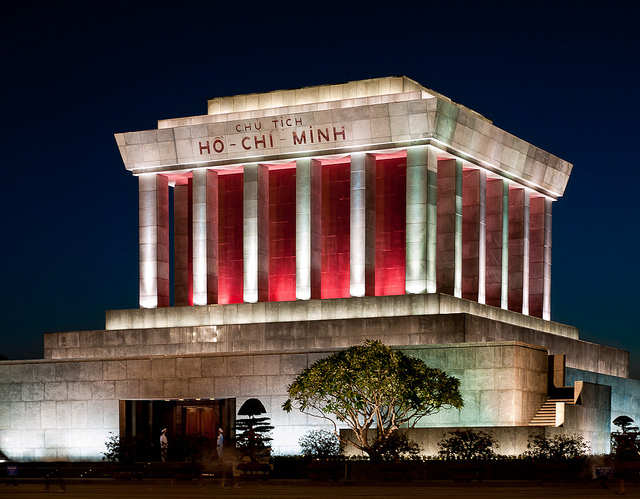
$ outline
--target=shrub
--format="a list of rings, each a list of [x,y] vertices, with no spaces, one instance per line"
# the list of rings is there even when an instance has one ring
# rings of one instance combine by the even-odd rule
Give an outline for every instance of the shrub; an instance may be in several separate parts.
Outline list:
[[[457,430],[450,432],[438,443],[440,456],[445,459],[456,460],[473,460],[490,459],[495,457],[494,449],[499,447],[492,435],[484,432],[472,429],[466,430]]]
[[[153,460],[153,451],[152,447],[143,437],[123,436],[119,437],[109,432],[109,439],[105,444],[107,451],[103,453],[103,460],[114,463],[125,464]]]
[[[420,449],[419,445],[413,441],[403,432],[396,430],[384,438],[379,438],[371,445],[377,460],[386,461],[392,461],[400,459],[408,459],[415,458],[419,455]]]
[[[299,443],[305,456],[320,459],[325,459],[329,457],[337,457],[340,453],[340,443],[338,438],[334,433],[324,430],[313,430],[308,432],[299,439]]]
[[[528,449],[524,456],[543,461],[564,461],[571,460],[586,459],[589,448],[588,444],[580,435],[556,435],[547,437],[543,435],[534,435],[529,437],[527,448]]]

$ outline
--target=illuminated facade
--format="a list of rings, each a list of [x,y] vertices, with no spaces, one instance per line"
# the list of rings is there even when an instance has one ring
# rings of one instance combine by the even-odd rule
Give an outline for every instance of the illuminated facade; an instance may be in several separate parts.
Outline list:
[[[622,413],[638,418],[639,384],[628,378],[628,353],[581,341],[575,328],[551,322],[551,223],[553,202],[563,195],[572,165],[494,126],[490,120],[403,76],[340,84],[213,99],[208,102],[208,115],[160,121],[156,130],[115,134],[125,166],[139,181],[140,310],[108,311],[105,330],[46,334],[44,361],[1,362],[0,368],[0,448],[12,458],[100,458],[108,432],[153,435],[166,425],[176,433],[210,433],[218,424],[231,428],[236,408],[251,396],[262,400],[274,425],[274,446],[282,453],[297,451],[297,439],[319,421],[280,411],[290,381],[317,358],[369,338],[381,339],[461,378],[465,408],[428,417],[414,436],[430,452],[446,427],[489,427],[500,439],[502,452],[520,453],[528,435],[540,431],[583,433],[596,453],[608,450],[610,421]]]

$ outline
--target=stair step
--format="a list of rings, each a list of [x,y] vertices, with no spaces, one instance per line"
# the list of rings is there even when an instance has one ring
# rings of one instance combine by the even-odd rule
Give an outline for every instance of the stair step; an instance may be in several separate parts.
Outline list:
[[[556,403],[560,402],[565,403],[573,403],[573,399],[548,399],[542,406],[532,420],[530,421],[529,426],[555,426],[556,422]]]

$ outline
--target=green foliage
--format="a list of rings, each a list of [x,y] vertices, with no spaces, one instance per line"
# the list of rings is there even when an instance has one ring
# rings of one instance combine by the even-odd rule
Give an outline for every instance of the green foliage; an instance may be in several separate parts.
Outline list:
[[[258,417],[251,416],[247,418],[240,418],[236,420],[236,446],[242,456],[248,456],[253,461],[268,456],[270,452],[270,440],[271,442],[270,432],[274,427],[270,425],[270,418],[266,417]]]
[[[125,464],[130,464],[136,462],[150,461],[153,460],[153,448],[143,437],[123,436],[119,437],[109,432],[109,438],[105,444],[107,451],[103,453],[103,460],[114,463]]]
[[[611,437],[611,450],[616,459],[623,461],[634,461],[640,459],[640,433],[637,426],[631,426],[635,421],[628,416],[622,415],[613,420],[613,424],[619,427],[620,431],[612,432]]]
[[[611,435],[611,451],[615,458],[624,461],[634,461],[640,459],[640,434],[637,432],[613,432]]]
[[[313,430],[308,432],[299,439],[299,443],[301,447],[304,456],[320,459],[326,459],[330,457],[337,457],[340,453],[340,442],[338,438],[334,433],[324,430]]]
[[[392,461],[400,459],[414,459],[418,457],[420,450],[419,445],[413,441],[403,432],[396,430],[382,438],[373,441],[372,446],[373,454],[375,458],[384,461]]]
[[[588,454],[589,449],[588,445],[580,435],[556,435],[547,437],[543,435],[534,435],[529,437],[527,447],[527,451],[523,456],[530,457],[536,460],[545,461],[566,461],[571,460],[586,459]]]
[[[628,416],[624,415],[621,415],[614,419],[613,422],[614,425],[619,427],[623,433],[626,433],[628,429],[632,429],[631,424],[634,423],[634,420]],[[635,429],[637,430],[637,426]]]
[[[412,428],[421,418],[434,413],[443,408],[462,408],[463,402],[459,390],[459,380],[438,369],[429,368],[422,360],[408,356],[377,341],[366,340],[363,345],[355,346],[319,360],[300,374],[288,388],[289,399],[283,404],[283,409],[289,413],[295,405],[304,413],[331,421],[337,431],[338,423],[344,424],[355,432],[355,441],[346,438],[342,443],[350,443],[370,456],[374,460],[381,459],[380,450],[394,441],[398,442],[397,432],[401,429]]]
[[[452,460],[480,460],[491,459],[495,457],[494,449],[499,447],[493,436],[482,431],[471,429],[466,430],[457,430],[449,432],[442,440],[438,442],[439,449],[439,454],[442,458]]]

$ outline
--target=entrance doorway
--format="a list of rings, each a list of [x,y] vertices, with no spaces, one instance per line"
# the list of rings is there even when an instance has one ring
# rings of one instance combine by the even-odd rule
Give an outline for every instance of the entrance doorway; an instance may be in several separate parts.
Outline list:
[[[218,427],[223,429],[225,437],[228,442],[235,441],[235,397],[225,399],[185,399],[163,400],[120,400],[120,436],[135,437],[142,440],[159,454],[159,440],[162,430],[166,427],[171,448],[171,442],[178,442],[189,437],[206,437],[214,446],[218,432]]]

